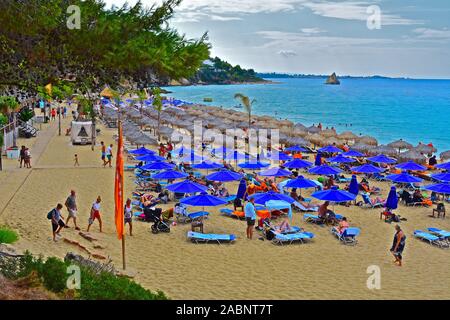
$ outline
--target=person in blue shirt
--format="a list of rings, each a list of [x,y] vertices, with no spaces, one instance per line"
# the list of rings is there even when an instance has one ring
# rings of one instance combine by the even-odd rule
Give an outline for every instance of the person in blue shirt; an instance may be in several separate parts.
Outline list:
[[[244,208],[245,217],[247,222],[247,228],[246,232],[247,238],[251,240],[253,235],[253,229],[255,225],[256,219],[256,212],[254,204],[254,198],[250,198]]]

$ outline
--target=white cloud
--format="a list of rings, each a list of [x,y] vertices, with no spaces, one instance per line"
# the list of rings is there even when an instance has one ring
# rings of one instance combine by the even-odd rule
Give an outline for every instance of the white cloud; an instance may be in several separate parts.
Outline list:
[[[446,40],[450,40],[450,30],[446,29],[441,29],[421,28],[417,28],[412,31],[417,35],[417,38],[422,39],[427,39]]]
[[[291,50],[281,50],[277,53],[280,55],[284,57],[290,57],[297,56],[297,53],[295,51]]]
[[[190,11],[185,12],[181,11],[181,12],[175,14],[174,19],[173,17],[173,22],[179,23],[192,22],[199,22],[207,20],[220,21],[232,21],[241,20],[243,19],[239,17],[229,16],[225,16],[213,14],[204,13],[200,12],[188,12]]]
[[[315,27],[313,28],[302,28],[300,29],[302,33],[309,34],[317,34],[325,32],[325,31],[319,28]]]
[[[371,14],[367,12],[369,6],[373,5],[374,3],[358,1],[350,1],[338,2],[340,3],[326,1],[324,2],[308,1],[302,4],[311,10],[314,14],[325,17],[349,20],[353,20],[366,21]],[[422,22],[403,18],[401,16],[388,13],[384,11],[382,6],[380,7],[381,13],[381,25],[407,25],[422,24]]]

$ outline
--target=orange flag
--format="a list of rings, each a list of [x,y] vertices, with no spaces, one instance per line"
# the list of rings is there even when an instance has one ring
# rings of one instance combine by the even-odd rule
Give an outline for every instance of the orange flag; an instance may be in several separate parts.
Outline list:
[[[124,173],[123,147],[122,125],[119,121],[119,134],[117,154],[116,163],[115,190],[115,220],[118,239],[121,240],[123,236],[124,232],[124,203],[123,199],[124,187],[123,179]]]

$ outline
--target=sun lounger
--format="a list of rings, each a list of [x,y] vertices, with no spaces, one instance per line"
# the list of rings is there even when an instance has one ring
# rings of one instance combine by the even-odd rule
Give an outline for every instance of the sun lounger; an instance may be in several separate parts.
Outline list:
[[[377,208],[384,207],[384,203],[379,202],[374,204],[373,204],[371,199],[370,198],[367,194],[361,194],[362,197],[364,201],[364,207],[369,208],[373,208],[371,209]]]
[[[223,200],[229,203],[231,203],[236,199],[236,195],[231,195],[227,197],[219,197]]]
[[[338,229],[334,227],[332,228],[331,229],[331,233],[337,237],[343,244],[350,245],[356,245],[357,241],[356,237],[360,234],[360,230],[359,228],[355,228],[353,227],[345,229],[343,233],[341,233],[337,230]]]
[[[433,234],[439,237],[444,240],[450,240],[450,232],[448,231],[436,228],[428,228],[428,231]]]
[[[374,173],[372,177],[374,177],[372,178],[378,181],[387,181],[387,180],[384,175],[383,175],[379,173]]]
[[[323,224],[324,222],[324,220],[320,218],[319,217],[318,215],[310,214],[304,214],[303,218],[305,222],[317,224]],[[338,214],[337,213],[335,217],[337,220],[341,220],[343,217],[342,215]]]
[[[219,244],[223,242],[227,242],[230,243],[234,242],[236,238],[235,235],[231,234],[205,234],[196,232],[188,231],[187,236],[188,239],[195,243],[205,243],[214,242]]]
[[[447,248],[449,247],[449,243],[438,236],[434,235],[430,233],[419,230],[415,230],[413,234],[416,238],[429,243],[430,244],[435,245],[441,248]]]
[[[314,234],[313,234],[309,232],[299,232],[295,233],[287,233],[289,234],[281,233],[275,233],[275,236],[272,242],[279,245],[297,243],[295,242],[303,243],[310,240],[314,237]]]
[[[316,212],[318,211],[318,207],[311,208],[307,208],[300,203],[296,201],[296,202],[293,203],[294,208],[298,208],[300,211],[307,212]]]
[[[338,183],[349,183],[351,180],[351,178],[345,178],[345,177],[343,178],[339,176],[340,177],[337,177],[335,181]]]

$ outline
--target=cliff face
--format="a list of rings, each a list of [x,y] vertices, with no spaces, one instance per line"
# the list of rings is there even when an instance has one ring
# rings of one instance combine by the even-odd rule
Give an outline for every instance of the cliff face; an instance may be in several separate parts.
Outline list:
[[[334,73],[330,75],[327,79],[325,84],[334,85],[339,85],[340,83],[340,82],[337,78],[336,74],[333,72]]]

